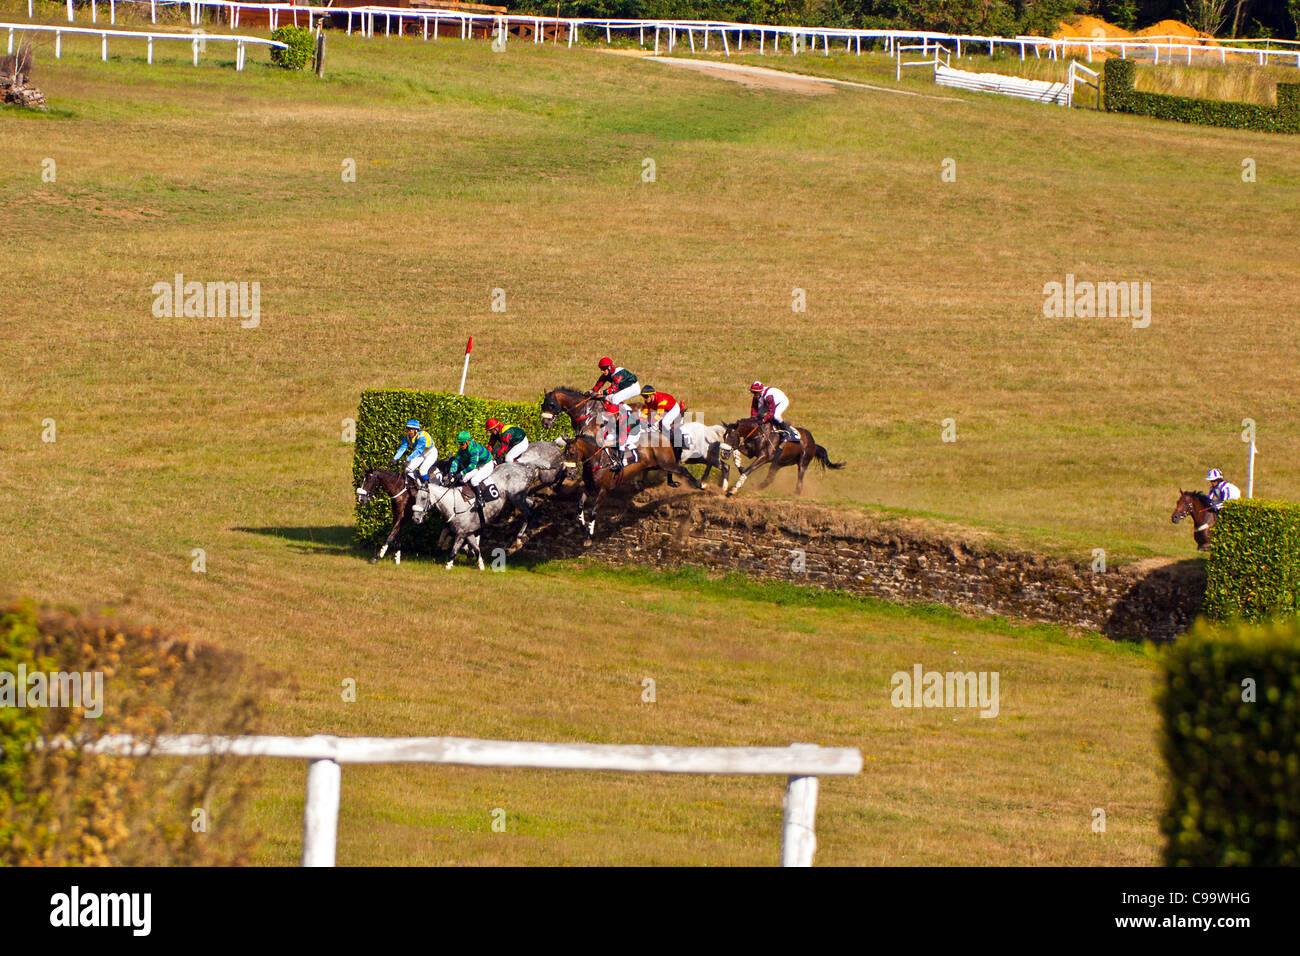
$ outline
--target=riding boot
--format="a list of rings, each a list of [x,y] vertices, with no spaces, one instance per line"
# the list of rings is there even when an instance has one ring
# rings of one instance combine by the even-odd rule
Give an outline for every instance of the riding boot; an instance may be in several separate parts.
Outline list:
[[[487,524],[484,513],[484,503],[483,501],[481,487],[477,486],[471,486],[475,494],[475,504],[478,516],[480,520],[480,527],[485,529]]]

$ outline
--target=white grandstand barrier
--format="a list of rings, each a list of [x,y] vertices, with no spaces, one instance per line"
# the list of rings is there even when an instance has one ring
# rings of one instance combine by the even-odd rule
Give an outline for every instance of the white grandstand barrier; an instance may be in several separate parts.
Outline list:
[[[335,865],[342,763],[420,763],[483,767],[732,775],[778,775],[788,777],[783,807],[781,865],[811,867],[816,849],[815,820],[819,776],[851,776],[860,773],[864,762],[857,748],[824,748],[814,744],[793,744],[788,747],[671,747],[607,744],[523,742],[444,737],[381,738],[255,736],[231,737],[196,735],[161,736],[151,741],[111,734],[83,747],[86,752],[127,756],[194,757],[220,755],[308,760],[302,855],[302,866],[331,866]],[[73,747],[71,742],[62,739],[48,746]]]
[[[0,23],[0,30],[8,30],[9,52],[13,50],[15,31],[30,32],[53,32],[55,39],[55,59],[62,59],[62,34],[96,35],[101,38],[101,60],[108,61],[108,36],[142,39],[147,40],[147,63],[153,64],[153,45],[155,39],[184,41],[192,46],[194,66],[198,65],[200,51],[206,42],[227,42],[236,44],[236,71],[242,71],[245,63],[245,44],[263,45],[269,48],[288,48],[286,43],[259,37],[215,34],[204,34],[201,38],[190,32],[183,33],[131,31],[56,25]]]

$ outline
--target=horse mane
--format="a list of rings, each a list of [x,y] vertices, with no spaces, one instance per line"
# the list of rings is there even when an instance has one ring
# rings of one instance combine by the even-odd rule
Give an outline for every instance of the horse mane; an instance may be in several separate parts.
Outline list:
[[[1189,494],[1196,498],[1202,505],[1209,506],[1213,503],[1208,494],[1194,490],[1193,490],[1183,492]]]

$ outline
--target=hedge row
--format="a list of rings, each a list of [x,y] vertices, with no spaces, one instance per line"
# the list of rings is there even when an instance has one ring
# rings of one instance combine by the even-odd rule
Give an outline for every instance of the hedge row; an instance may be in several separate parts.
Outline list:
[[[1300,622],[1292,620],[1259,625],[1238,624],[1219,629],[1202,622],[1169,650],[1157,703],[1162,717],[1162,750],[1169,774],[1167,805],[1161,822],[1167,865],[1204,866],[1300,865]]]
[[[288,44],[286,48],[271,47],[270,59],[273,64],[287,70],[304,70],[315,55],[315,37],[311,29],[289,25],[277,28],[271,35],[271,39]]]
[[[1157,94],[1137,91],[1134,86],[1136,66],[1133,61],[1111,57],[1104,64],[1104,103],[1106,111],[1136,114],[1194,124],[1271,132],[1300,133],[1300,84],[1277,83],[1277,105],[1272,107],[1253,104]]]
[[[572,434],[568,417],[560,414],[551,430],[543,430],[540,418],[541,395],[532,403],[489,400],[443,392],[411,390],[368,390],[362,393],[356,424],[352,487],[358,487],[369,468],[398,469],[391,459],[405,437],[405,421],[418,418],[432,438],[441,459],[456,452],[455,434],[466,429],[480,442],[486,442],[485,421],[493,416],[507,425],[521,426],[532,442]],[[356,505],[356,541],[360,546],[377,549],[391,529],[391,509],[388,497],[381,494],[364,505]],[[432,553],[442,524],[436,514],[403,534],[403,551]]]
[[[1258,621],[1275,616],[1300,614],[1300,504],[1251,499],[1229,502],[1219,514],[1214,529],[1213,547],[1208,563],[1204,612],[1211,618]]]

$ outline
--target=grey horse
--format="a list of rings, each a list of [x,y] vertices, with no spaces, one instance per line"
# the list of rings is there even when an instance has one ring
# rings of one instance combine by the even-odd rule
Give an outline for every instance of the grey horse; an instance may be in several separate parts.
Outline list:
[[[474,500],[465,501],[461,487],[446,487],[441,471],[433,469],[428,489],[420,492],[415,507],[417,524],[423,521],[426,502],[438,511],[445,519],[445,527],[437,545],[444,548],[449,540],[453,542],[446,568],[451,569],[459,552],[467,543],[481,570],[485,568],[481,552],[480,537],[483,529]],[[537,479],[535,466],[507,463],[496,467],[482,485],[484,493],[483,517],[488,526],[504,518],[507,513],[507,504],[512,505],[522,515],[522,523],[512,547],[522,544],[536,502],[527,496]]]

